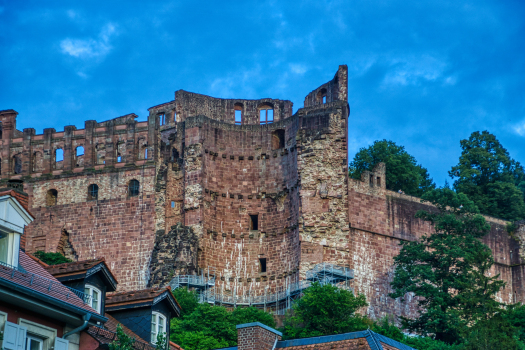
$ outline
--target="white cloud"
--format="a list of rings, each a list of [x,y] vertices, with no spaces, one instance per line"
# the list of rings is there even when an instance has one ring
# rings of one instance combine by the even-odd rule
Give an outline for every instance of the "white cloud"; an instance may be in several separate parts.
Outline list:
[[[514,126],[513,128],[516,133],[521,136],[525,136],[525,119],[524,121]]]
[[[429,81],[435,81],[441,78],[447,65],[445,62],[437,58],[427,55],[416,57],[407,57],[391,59],[390,64],[393,68],[386,75],[383,82],[383,85],[416,85],[421,79]],[[453,79],[446,82],[449,83],[454,83]]]
[[[306,71],[307,73],[308,68],[307,66],[303,64],[292,63],[289,65],[292,73],[300,75],[303,75]]]
[[[116,25],[109,23],[104,26],[99,34],[97,39],[76,39],[66,38],[60,42],[60,46],[62,53],[78,58],[82,59],[103,58],[111,51],[112,47],[110,44],[110,38],[116,34]]]

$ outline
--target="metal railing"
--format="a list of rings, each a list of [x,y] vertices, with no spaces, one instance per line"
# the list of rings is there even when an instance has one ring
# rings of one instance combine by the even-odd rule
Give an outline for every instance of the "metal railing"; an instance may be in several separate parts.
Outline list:
[[[302,295],[303,291],[309,287],[315,282],[323,284],[331,284],[343,289],[353,291],[348,282],[355,277],[352,269],[328,263],[321,263],[316,265],[310,270],[306,272],[306,279],[289,284],[281,290],[273,293],[267,293],[267,289],[263,295],[238,295],[234,287],[233,293],[224,293],[215,286],[215,276],[205,275],[185,275],[175,276],[170,282],[171,289],[175,289],[184,286],[195,288],[198,292],[199,302],[220,305],[225,305],[234,307],[241,306],[253,306],[267,308],[273,308],[278,314],[291,307],[293,301]]]
[[[29,286],[38,291],[51,295],[56,294],[63,297],[67,300],[70,298],[78,297],[86,304],[91,305],[91,296],[83,292],[64,285],[57,281],[46,278],[42,276],[25,271],[22,267],[16,267],[0,261],[0,278],[4,278],[9,279],[20,284]]]

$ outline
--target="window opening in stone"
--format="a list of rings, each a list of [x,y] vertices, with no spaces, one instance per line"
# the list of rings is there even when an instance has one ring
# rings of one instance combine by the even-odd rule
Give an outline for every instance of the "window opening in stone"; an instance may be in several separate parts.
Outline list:
[[[159,121],[160,125],[165,125],[165,114],[161,114],[157,115],[159,116]]]
[[[175,208],[175,202],[173,201],[171,201],[171,208]]]
[[[376,185],[379,187],[381,186],[381,177],[377,177]]]
[[[83,156],[84,154],[84,147],[82,146],[78,146],[76,149],[76,154],[77,158],[79,156]]]
[[[0,157],[0,175],[2,173],[1,170],[2,162]]]
[[[264,273],[267,272],[267,259],[265,258],[259,258],[260,268],[260,273]]]
[[[2,139],[2,130],[0,127],[0,139]]]
[[[178,121],[176,120],[177,116],[177,114],[174,110],[173,112],[173,122],[174,122]]]
[[[172,162],[176,161],[179,157],[179,153],[177,149],[176,148],[172,148],[172,152],[171,159]]]
[[[269,104],[264,104],[259,107],[260,120],[260,124],[266,124],[273,123],[274,119],[274,113],[273,106]]]
[[[250,230],[258,230],[258,214],[253,214],[255,215],[250,214]]]
[[[322,88],[317,94],[317,100],[318,102],[323,104],[327,103],[327,90],[326,88]]]
[[[146,148],[144,152],[144,159],[148,159],[148,149]]]
[[[370,186],[373,186],[374,184],[374,180],[373,182],[374,178],[373,180],[373,175],[370,175],[369,182]]]
[[[98,198],[98,192],[99,188],[98,185],[94,184],[92,184],[88,186],[88,200],[97,200]]]
[[[56,189],[51,189],[47,191],[46,200],[47,207],[48,206],[55,206],[57,203],[57,198],[58,194]]]
[[[117,161],[118,163],[122,162],[122,158],[120,154],[121,153],[117,153]]]
[[[14,174],[21,174],[22,172],[22,159],[21,154],[16,154],[18,155],[13,156],[13,163],[14,161],[13,168]]]
[[[139,181],[138,181],[134,179],[130,181],[128,187],[128,193],[130,197],[137,196],[139,195],[139,191],[140,187]]]
[[[60,149],[61,148],[55,150],[55,160],[57,163],[62,161],[64,160],[63,151],[64,150]]]
[[[326,104],[326,96],[323,96],[322,99],[322,103],[325,104]]]
[[[242,123],[242,111],[240,110],[235,110],[235,124],[237,125],[241,125]]]
[[[281,129],[277,130],[275,130],[272,134],[272,150],[276,150],[282,148],[284,148],[285,140],[285,130]]]

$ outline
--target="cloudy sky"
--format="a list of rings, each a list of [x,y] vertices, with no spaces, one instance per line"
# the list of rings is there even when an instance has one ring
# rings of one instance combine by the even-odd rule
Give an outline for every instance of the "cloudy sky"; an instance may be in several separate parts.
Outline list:
[[[303,106],[304,95],[333,77],[340,63],[349,66],[349,151],[351,159],[357,150],[379,139],[389,139],[404,146],[430,173],[438,184],[443,184],[451,166],[457,163],[460,152],[459,141],[477,130],[488,130],[496,135],[514,158],[525,164],[525,1],[500,1],[403,1],[252,1],[83,1],[22,1],[0,0],[0,109],[14,109],[19,112],[17,129],[32,127],[40,134],[47,127],[63,130],[64,125],[84,126],[84,119],[106,120],[132,112],[145,119],[148,107],[171,100],[178,88],[224,98],[279,98],[294,101],[294,111]]]

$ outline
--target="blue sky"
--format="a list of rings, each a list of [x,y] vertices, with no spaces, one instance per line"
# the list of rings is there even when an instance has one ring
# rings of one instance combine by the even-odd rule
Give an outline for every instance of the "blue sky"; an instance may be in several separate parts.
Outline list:
[[[185,2],[163,1],[0,1],[0,109],[16,109],[19,113],[17,124],[18,129],[33,127],[40,134],[45,126],[63,130],[64,125],[84,126],[84,120],[105,120],[133,112],[145,119],[147,108],[173,99],[175,90],[182,89],[224,98],[276,98],[293,100],[295,111],[302,106],[307,93],[332,78],[340,63],[349,66],[349,149],[350,160],[358,149],[384,137],[402,145],[426,168],[438,184],[443,184],[452,165],[457,163],[460,152],[459,141],[474,131],[487,130],[495,134],[515,159],[525,164],[525,1],[374,1],[233,1]]]

